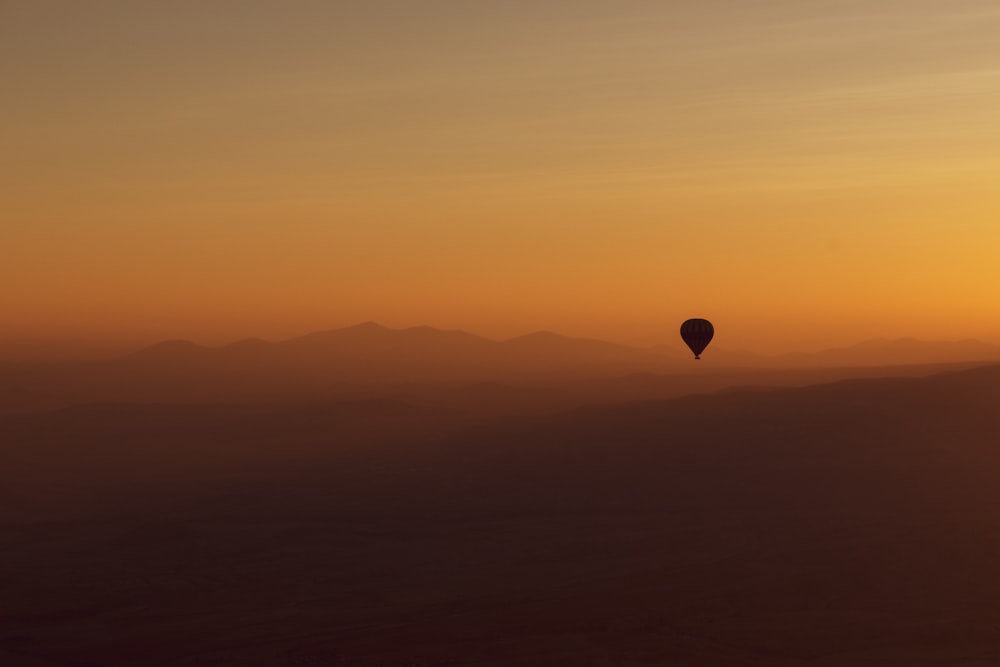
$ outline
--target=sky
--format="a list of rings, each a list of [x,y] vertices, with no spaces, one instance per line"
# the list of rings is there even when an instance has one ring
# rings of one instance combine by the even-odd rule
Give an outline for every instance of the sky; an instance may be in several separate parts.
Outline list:
[[[1000,6],[993,0],[624,0],[612,3],[589,0],[279,0],[0,0],[0,340],[71,339],[142,341],[184,337],[211,345],[250,336],[279,339],[371,320],[395,327],[429,325],[502,338],[540,329],[638,344],[670,341],[688,316],[715,322],[718,345],[769,352],[813,350],[878,337],[1000,340]]]

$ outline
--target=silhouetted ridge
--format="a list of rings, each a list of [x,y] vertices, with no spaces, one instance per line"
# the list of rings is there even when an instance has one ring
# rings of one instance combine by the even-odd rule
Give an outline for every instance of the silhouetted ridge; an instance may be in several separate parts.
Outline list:
[[[13,367],[0,374],[0,414],[104,401],[189,402],[221,402],[259,400],[326,400],[398,391],[402,386],[432,394],[450,386],[448,399],[477,410],[492,402],[482,390],[480,407],[454,393],[463,384],[489,382],[522,387],[560,387],[561,398],[550,393],[549,406],[631,400],[646,397],[668,397],[722,389],[728,386],[787,386],[843,378],[891,374],[925,375],[945,369],[932,364],[976,364],[1000,359],[1000,347],[972,340],[949,343],[926,343],[910,339],[866,342],[857,346],[808,355],[759,356],[712,347],[695,368],[688,353],[672,347],[642,348],[540,331],[498,342],[459,330],[442,330],[427,326],[393,329],[371,322],[272,343],[254,338],[210,348],[187,341],[164,341],[116,361]],[[523,400],[513,391],[498,394],[494,405],[527,406],[536,392],[522,391]]]
[[[374,322],[366,322],[360,324],[338,329],[315,332],[283,341],[281,344],[305,344],[344,339],[379,337],[384,337],[395,331]]]
[[[438,366],[472,363],[485,369],[501,364],[527,367],[529,361],[536,361],[543,366],[559,362],[586,364],[592,362],[605,366],[612,360],[626,362],[620,373],[663,371],[673,367],[687,368],[687,353],[675,345],[660,345],[645,349],[589,338],[569,337],[549,331],[537,331],[498,342],[461,330],[444,330],[426,326],[392,329],[374,322],[366,322],[349,327],[313,333],[279,342],[269,342],[254,338],[211,349],[188,341],[166,341],[137,352],[128,358],[180,362],[189,361],[236,360],[274,365],[294,360],[302,365],[311,353],[316,363],[338,359],[350,362],[366,357],[412,366],[420,364],[420,355],[430,355]],[[715,346],[704,355],[702,366],[765,367],[883,366],[1000,360],[1000,346],[972,339],[941,342],[927,342],[912,338],[867,340],[852,346],[828,349],[813,353],[792,353],[770,356]]]
[[[261,350],[269,347],[274,344],[259,338],[248,338],[225,346],[221,349],[244,351],[242,350],[252,351]]]
[[[218,348],[206,348],[190,345],[163,344],[140,354],[169,362],[173,371],[201,375],[212,372],[297,373],[351,382],[415,382],[508,380],[541,374],[560,377],[626,373],[649,370],[666,370],[663,356],[652,352],[592,339],[572,338],[549,332],[537,332],[502,342],[493,341],[461,330],[442,330],[427,326],[393,329],[371,322],[345,328],[314,333],[280,342],[269,343],[258,339],[249,339]]]
[[[774,359],[779,363],[826,365],[870,365],[874,364],[891,365],[937,362],[982,361],[1000,360],[1000,346],[972,339],[928,342],[910,338],[895,339],[873,339],[850,346],[824,350],[814,353],[800,353],[781,355]]]
[[[548,331],[537,331],[505,340],[504,344],[510,346],[528,346],[549,347],[568,346],[600,348],[607,349],[635,349],[628,346],[590,338],[571,337]]]
[[[170,340],[155,344],[131,354],[127,358],[133,360],[155,360],[170,361],[194,358],[203,358],[214,350],[187,340]]]

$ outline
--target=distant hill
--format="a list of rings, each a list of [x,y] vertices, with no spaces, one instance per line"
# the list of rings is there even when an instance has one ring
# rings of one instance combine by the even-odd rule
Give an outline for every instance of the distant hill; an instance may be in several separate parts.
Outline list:
[[[903,365],[921,363],[945,363],[971,361],[1000,361],[1000,346],[973,340],[966,340],[950,342],[933,342],[921,341],[911,338],[891,340],[881,339],[866,341],[850,347],[830,349],[810,354],[794,354],[782,355],[775,358],[778,363],[798,366],[873,365]]]
[[[423,326],[396,330],[370,322],[342,329],[315,333],[281,342],[245,341],[216,348],[205,348],[192,343],[176,342],[162,343],[142,350],[123,360],[126,365],[211,369],[240,367],[248,371],[319,371],[349,382],[405,382],[474,381],[534,377],[588,377],[597,374],[670,370],[672,360],[654,350],[647,350],[595,340],[568,337],[549,332],[538,332],[499,342],[457,330],[441,330]]]
[[[420,327],[393,329],[369,322],[347,328],[315,333],[279,342],[250,339],[212,348],[187,341],[165,341],[111,361],[0,365],[0,413],[50,408],[97,401],[212,402],[335,400],[407,395],[430,395],[444,386],[438,397],[486,412],[504,406],[537,409],[540,394],[527,387],[560,387],[558,394],[548,393],[544,403],[550,407],[651,397],[664,397],[736,386],[777,386],[857,376],[926,374],[939,370],[934,364],[965,364],[1000,360],[1000,347],[976,341],[929,343],[911,339],[866,342],[852,347],[805,354],[766,356],[712,347],[696,362],[687,351],[669,345],[641,348],[541,331],[498,342],[462,331]],[[462,386],[475,386],[463,397]]]
[[[922,341],[911,338],[896,339],[878,339],[866,341],[850,346],[807,353],[792,353],[776,355],[763,355],[749,351],[710,347],[702,358],[706,365],[733,367],[762,368],[800,368],[884,366],[995,361],[1000,361],[1000,346],[976,340],[948,341]],[[669,351],[677,349],[670,346],[660,345],[657,350]]]
[[[764,355],[745,350],[710,347],[696,366],[687,351],[678,346],[662,344],[645,349],[593,339],[570,337],[543,330],[498,342],[459,330],[442,330],[424,326],[395,330],[370,322],[346,328],[314,333],[284,341],[269,343],[256,338],[210,349],[185,341],[170,341],[151,346],[128,357],[133,361],[179,364],[198,363],[337,367],[344,374],[361,373],[369,380],[381,374],[399,377],[412,370],[422,377],[466,378],[484,372],[493,373],[492,380],[507,373],[521,374],[538,372],[587,376],[595,370],[621,372],[659,372],[706,367],[779,367],[884,366],[1000,360],[1000,346],[976,340],[929,342],[911,338],[869,340],[851,346],[808,353]]]

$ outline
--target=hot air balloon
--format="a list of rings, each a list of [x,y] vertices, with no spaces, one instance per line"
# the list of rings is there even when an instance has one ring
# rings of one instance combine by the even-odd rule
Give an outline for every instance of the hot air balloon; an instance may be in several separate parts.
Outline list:
[[[714,327],[707,319],[687,319],[680,327],[680,331],[681,337],[695,355],[695,359],[700,359],[700,355],[711,341],[714,335]]]

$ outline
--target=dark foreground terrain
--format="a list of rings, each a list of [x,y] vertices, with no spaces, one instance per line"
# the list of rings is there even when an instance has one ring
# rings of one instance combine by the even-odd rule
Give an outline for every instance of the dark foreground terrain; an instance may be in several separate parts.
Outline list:
[[[0,664],[6,666],[238,666],[391,667],[454,665],[567,665],[624,667],[646,665],[997,665],[1000,656],[1000,367],[992,366],[919,378],[862,379],[808,387],[751,390],[578,409],[557,415],[464,417],[447,409],[388,399],[270,405],[146,405],[113,403],[2,417],[0,428]]]

